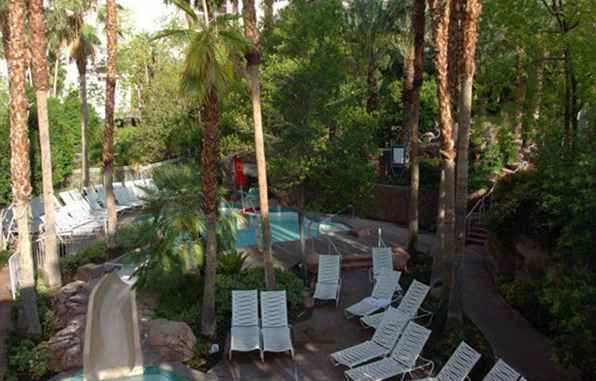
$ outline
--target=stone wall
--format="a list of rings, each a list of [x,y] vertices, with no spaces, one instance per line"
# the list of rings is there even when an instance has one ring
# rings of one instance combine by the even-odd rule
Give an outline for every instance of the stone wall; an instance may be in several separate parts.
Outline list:
[[[409,187],[392,185],[376,184],[374,189],[373,200],[367,214],[368,218],[407,225],[409,221],[408,204],[409,206]],[[435,191],[420,191],[419,196],[419,221],[420,225],[426,228],[430,228],[434,227],[436,220],[438,200],[438,193]]]

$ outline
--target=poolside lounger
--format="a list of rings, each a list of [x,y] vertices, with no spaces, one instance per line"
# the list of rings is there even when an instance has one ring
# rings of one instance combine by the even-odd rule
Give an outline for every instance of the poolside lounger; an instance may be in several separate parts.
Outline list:
[[[113,186],[114,195],[118,204],[128,206],[134,208],[141,207],[142,203],[136,199],[136,197],[121,183],[114,183]]]
[[[372,262],[373,266],[369,271],[369,278],[371,282],[376,281],[379,275],[383,272],[389,270],[393,271],[393,257],[391,248],[387,247],[372,247]]]
[[[480,354],[464,342],[461,342],[458,347],[436,377],[430,377],[418,380],[421,381],[464,381],[481,356]]]
[[[286,290],[282,291],[261,291],[260,295],[262,326],[261,331],[263,343],[262,354],[262,360],[264,360],[264,352],[268,351],[275,352],[282,352],[289,351],[293,359],[294,356],[294,349],[292,343],[289,323],[288,325]]]
[[[259,325],[258,310],[258,295],[257,290],[248,290],[244,291],[232,290],[232,313],[231,338],[229,354],[229,358],[232,359],[232,351],[238,351],[247,352],[257,350],[261,351],[261,358],[263,358],[261,342],[261,333]]]
[[[433,369],[433,362],[429,360],[422,358],[420,354],[432,331],[413,322],[410,322],[405,329],[396,346],[389,357],[346,371],[345,376],[347,380],[377,381],[402,375],[402,380],[407,375],[417,370],[425,368]]]
[[[414,279],[401,301],[397,309],[410,319],[415,320],[429,316],[432,318],[432,312],[420,308],[429,291],[430,287]],[[365,316],[360,319],[362,324],[366,327],[377,328],[380,323],[383,316],[383,312],[366,316]],[[417,312],[422,309],[422,313]]]
[[[371,339],[362,343],[349,347],[331,354],[330,358],[334,366],[343,365],[352,368],[377,358],[386,356],[391,352],[405,327],[408,323],[409,319],[393,307],[389,307],[383,314],[382,322]]]
[[[384,309],[391,304],[394,300],[396,292],[400,289],[399,280],[402,272],[390,271],[386,271],[381,274],[374,286],[370,297],[365,298],[359,302],[345,309],[344,313],[348,319],[354,316],[367,316],[381,309]]]
[[[341,255],[319,255],[318,272],[314,295],[313,294],[314,299],[327,300],[336,300],[336,307],[339,303],[341,287],[341,279],[340,275],[341,263]]]
[[[483,379],[483,381],[517,381],[521,375],[517,372],[505,362],[501,359],[499,359],[492,368]]]
[[[105,191],[103,185],[96,185],[95,188],[96,194],[98,199],[104,207],[107,207],[106,196]],[[124,212],[133,209],[133,207],[129,205],[118,205],[117,203],[116,208],[117,212]],[[115,201],[118,202],[117,198],[115,196]]]

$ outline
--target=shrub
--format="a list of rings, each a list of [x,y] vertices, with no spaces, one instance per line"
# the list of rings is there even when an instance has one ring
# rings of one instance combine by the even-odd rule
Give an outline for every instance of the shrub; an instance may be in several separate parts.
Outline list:
[[[60,259],[60,264],[62,269],[63,275],[70,277],[74,275],[80,266],[91,263],[97,264],[105,262],[108,258],[107,246],[104,241],[100,241],[72,255],[69,255]]]
[[[6,250],[0,250],[0,268],[1,268],[7,265],[9,259],[12,254],[10,251]]]
[[[218,273],[229,275],[240,273],[246,260],[246,256],[243,254],[234,251],[234,252],[223,255],[217,255],[218,267]]]
[[[49,372],[48,366],[50,354],[47,342],[42,342],[36,345],[33,341],[25,339],[10,345],[9,357],[8,363],[9,369],[9,376],[18,380],[46,380]]]

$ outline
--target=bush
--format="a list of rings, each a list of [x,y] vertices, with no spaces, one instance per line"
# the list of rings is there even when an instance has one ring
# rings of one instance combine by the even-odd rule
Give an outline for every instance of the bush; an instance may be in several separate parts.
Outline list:
[[[233,275],[241,272],[244,264],[246,260],[246,255],[237,252],[234,252],[223,255],[217,255],[218,267],[218,273],[229,275]]]
[[[99,241],[91,246],[80,251],[72,255],[69,255],[60,259],[60,265],[64,276],[68,277],[72,277],[80,266],[91,263],[98,264],[105,262],[108,258],[107,244],[103,241]]]
[[[10,257],[13,254],[9,251],[7,250],[0,250],[0,268],[1,268],[7,265]]]
[[[23,340],[10,345],[8,364],[9,368],[9,379],[24,380],[46,380],[49,372],[48,366],[50,354],[47,342],[42,342],[37,344],[30,340]]]

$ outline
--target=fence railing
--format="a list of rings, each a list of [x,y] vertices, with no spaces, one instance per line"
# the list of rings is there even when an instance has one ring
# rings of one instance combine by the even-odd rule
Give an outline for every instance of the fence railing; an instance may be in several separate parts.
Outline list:
[[[17,253],[14,253],[9,259],[8,263],[10,279],[10,283],[11,293],[13,300],[16,299],[19,287],[18,282],[19,277],[20,267],[19,257]]]

